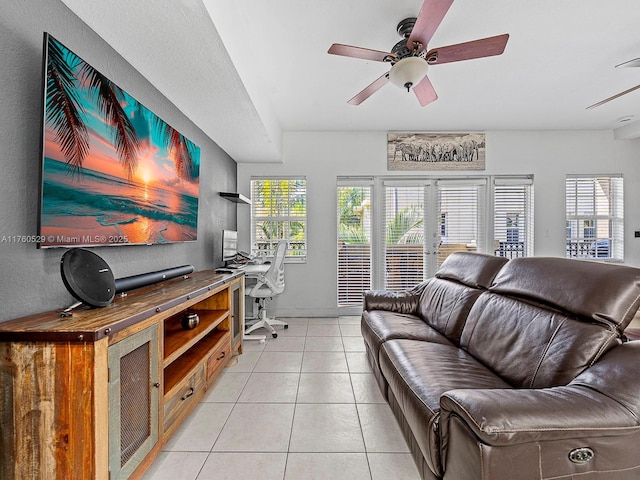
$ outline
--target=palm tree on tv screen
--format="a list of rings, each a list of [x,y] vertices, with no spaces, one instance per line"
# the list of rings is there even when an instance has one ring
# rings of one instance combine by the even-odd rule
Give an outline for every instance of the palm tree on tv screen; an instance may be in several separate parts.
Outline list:
[[[158,130],[160,131],[166,147],[168,148],[174,161],[174,165],[179,178],[189,181],[193,181],[197,177],[198,171],[198,167],[193,161],[196,145],[187,138],[157,116],[154,116],[154,121]]]
[[[67,56],[74,57],[74,55],[67,51],[61,44],[49,38],[48,45],[46,103],[46,121],[56,133],[56,140],[60,145],[65,158],[73,173],[79,173],[80,169],[89,149],[88,131],[83,119],[76,88],[75,66],[66,61]]]
[[[98,71],[85,62],[81,62],[80,75],[86,80],[93,95],[108,125],[112,127],[115,148],[121,163],[130,178],[137,167],[139,138],[133,125],[121,105],[120,100],[124,96],[121,89]]]
[[[136,168],[140,145],[140,139],[132,122],[122,106],[122,100],[126,93],[114,83],[53,38],[49,36],[47,68],[46,122],[55,131],[56,137],[69,168],[74,175],[82,173],[81,169],[89,150],[89,136],[85,118],[87,113],[79,97],[80,90],[85,89],[95,101],[106,122],[111,128],[113,143],[122,166],[130,179]],[[157,116],[152,114],[152,119],[173,159],[178,178],[193,182],[198,176],[198,165],[193,161],[197,147],[188,139]],[[141,111],[144,107],[127,94],[127,101],[133,103],[132,107]]]

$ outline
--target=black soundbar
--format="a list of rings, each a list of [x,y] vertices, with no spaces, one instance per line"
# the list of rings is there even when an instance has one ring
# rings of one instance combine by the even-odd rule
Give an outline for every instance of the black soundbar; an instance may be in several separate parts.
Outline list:
[[[137,275],[115,279],[115,292],[118,293],[149,285],[180,276],[187,275],[194,271],[194,267],[190,265],[184,265],[182,266],[174,267],[158,271],[145,273]]]

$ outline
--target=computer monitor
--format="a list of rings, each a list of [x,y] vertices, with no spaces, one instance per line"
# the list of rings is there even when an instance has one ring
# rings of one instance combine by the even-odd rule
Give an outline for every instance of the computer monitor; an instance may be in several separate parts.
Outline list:
[[[222,239],[223,250],[222,251],[222,258],[223,262],[227,263],[234,262],[236,259],[238,251],[237,231],[227,230],[223,230]]]

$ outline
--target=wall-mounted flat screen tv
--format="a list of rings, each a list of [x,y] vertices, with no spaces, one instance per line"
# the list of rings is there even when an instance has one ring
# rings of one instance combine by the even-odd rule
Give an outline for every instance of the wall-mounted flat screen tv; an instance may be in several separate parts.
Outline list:
[[[56,247],[167,243],[197,240],[200,154],[199,147],[46,32],[44,43],[44,103],[39,235],[39,247]]]

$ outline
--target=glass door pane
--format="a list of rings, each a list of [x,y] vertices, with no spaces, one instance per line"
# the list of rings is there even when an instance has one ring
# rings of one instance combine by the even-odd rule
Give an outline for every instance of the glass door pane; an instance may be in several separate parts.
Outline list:
[[[363,292],[372,288],[371,252],[371,185],[346,185],[340,184],[337,189],[338,257],[338,307],[358,306],[362,305]]]
[[[384,216],[384,255],[385,271],[384,288],[388,290],[403,290],[411,288],[425,279],[426,272],[425,257],[425,209],[426,185],[419,185],[397,186],[385,185]]]

